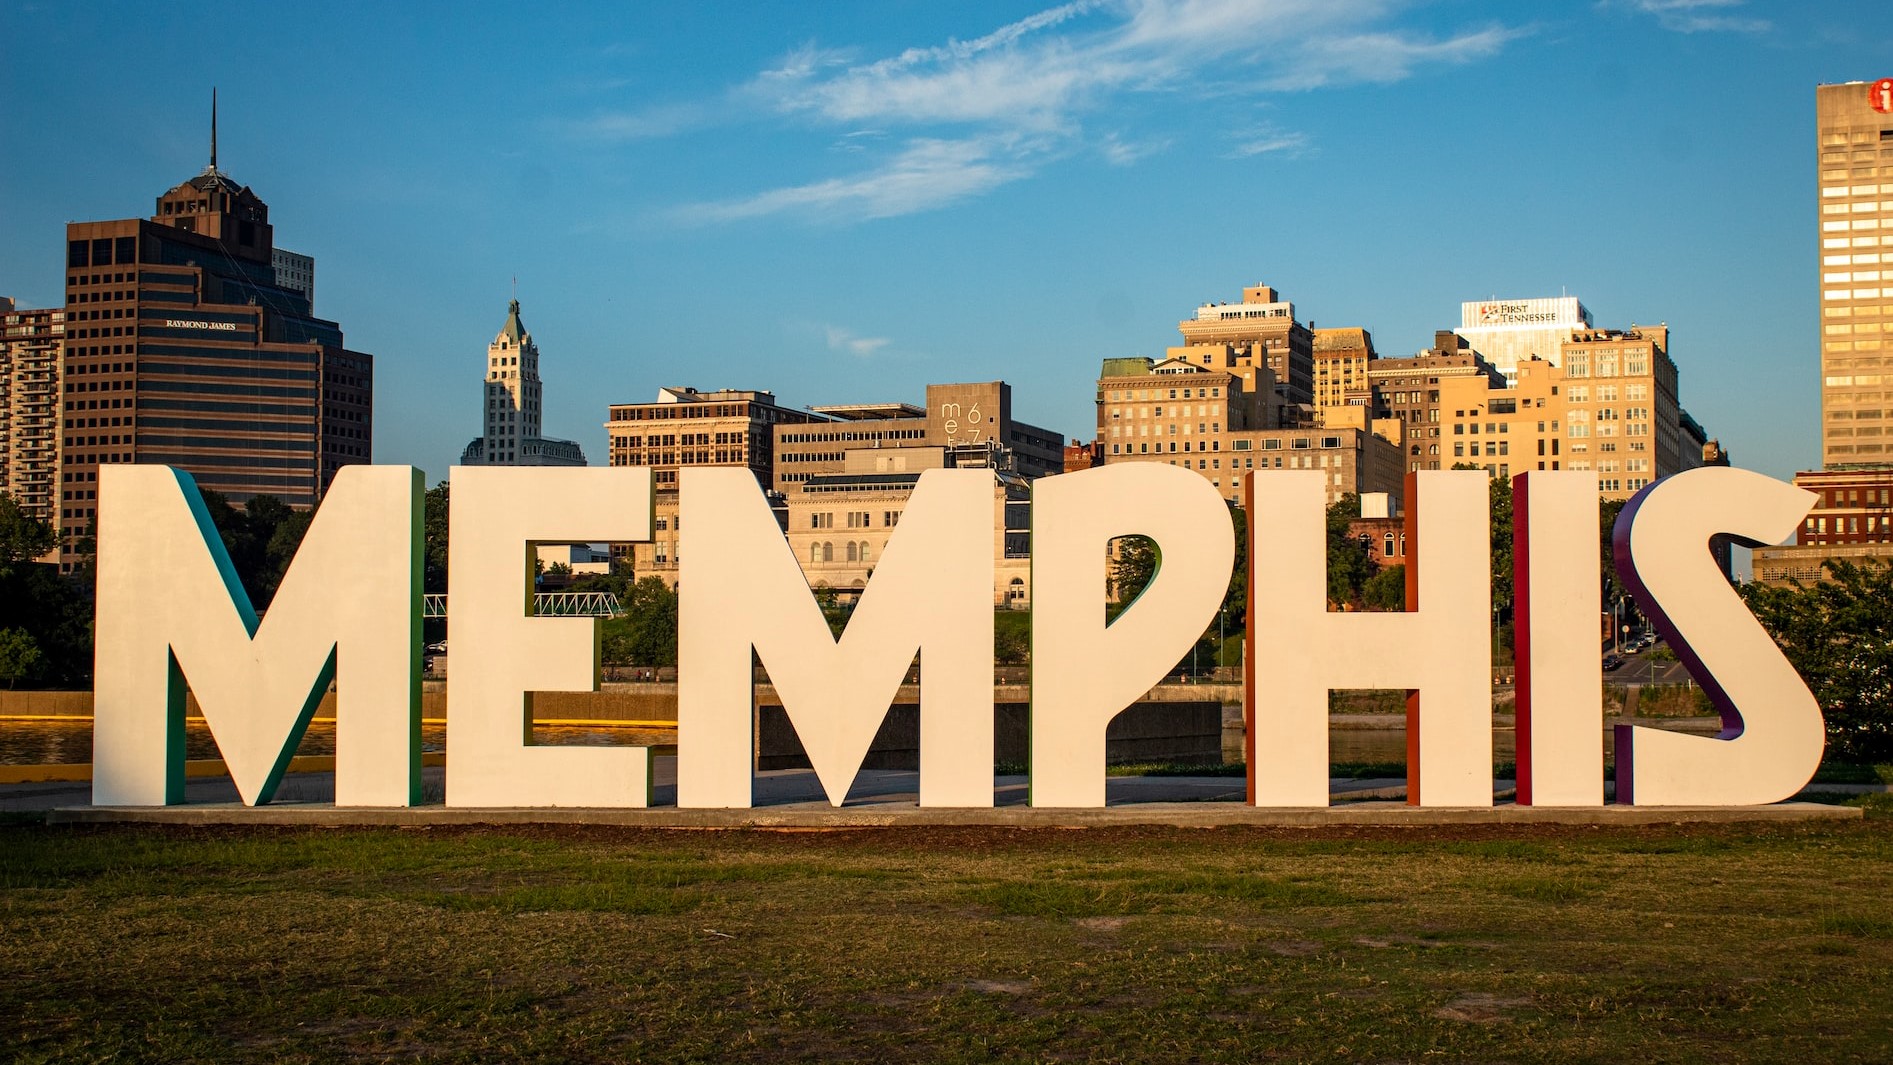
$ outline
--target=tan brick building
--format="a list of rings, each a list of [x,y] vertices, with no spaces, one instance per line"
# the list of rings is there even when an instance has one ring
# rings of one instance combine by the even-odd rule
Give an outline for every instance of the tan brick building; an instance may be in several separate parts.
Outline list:
[[[1133,358],[1104,360],[1097,387],[1098,437],[1103,462],[1156,461],[1199,467],[1227,498],[1237,498],[1236,462],[1227,448],[1231,433],[1266,426],[1271,374],[1261,366],[1262,391],[1245,390],[1240,376],[1227,370],[1203,368],[1177,356],[1160,360]]]
[[[677,481],[679,470],[689,466],[743,466],[750,470],[765,489],[775,483],[774,444],[777,427],[825,424],[822,416],[781,406],[768,391],[729,389],[703,392],[687,387],[662,387],[654,403],[611,404],[606,426],[609,442],[609,466],[642,466],[652,469],[656,493],[653,538],[650,542],[612,545],[613,554],[637,576],[655,575],[675,584],[679,536]]]
[[[1458,378],[1479,378],[1490,388],[1504,387],[1504,378],[1451,331],[1436,332],[1435,347],[1411,357],[1377,358],[1368,365],[1369,384],[1377,417],[1399,420],[1402,450],[1408,471],[1444,469],[1452,465],[1450,442],[1442,436],[1441,391],[1443,382]]]
[[[1284,300],[1274,288],[1259,284],[1244,288],[1241,303],[1206,303],[1198,307],[1195,317],[1178,322],[1186,350],[1172,349],[1166,354],[1184,359],[1203,368],[1228,371],[1240,378],[1244,391],[1254,392],[1268,384],[1286,411],[1280,421],[1295,424],[1312,423],[1315,410],[1313,332],[1295,318],[1294,303]],[[1260,371],[1267,369],[1273,380],[1265,381]]]
[[[1603,499],[1625,499],[1654,480],[1701,464],[1700,445],[1685,446],[1678,400],[1678,373],[1668,351],[1668,328],[1659,325],[1617,330],[1576,331],[1563,346],[1561,370],[1565,378],[1567,469],[1596,471]]]
[[[1009,386],[1003,382],[928,385],[926,407],[897,403],[821,406],[799,411],[781,406],[770,392],[741,390],[702,392],[687,388],[663,388],[654,404],[613,404],[608,425],[611,465],[652,467],[657,492],[652,542],[614,545],[612,552],[638,576],[656,576],[674,585],[680,547],[688,544],[679,527],[677,476],[684,467],[710,465],[745,465],[771,493],[789,542],[812,587],[826,585],[845,598],[857,595],[868,579],[922,471],[933,468],[985,468],[994,475],[999,525],[994,555],[1006,581],[995,586],[995,603],[1029,604],[1024,557],[1027,540],[1026,486],[1032,478],[1063,471],[1064,437],[1012,418]]]
[[[1376,358],[1371,335],[1367,330],[1355,327],[1341,328],[1317,328],[1312,330],[1314,401],[1322,424],[1328,424],[1327,410],[1351,405],[1371,406],[1370,363]]]
[[[1226,499],[1239,500],[1242,473],[1258,469],[1319,469],[1327,472],[1330,502],[1347,493],[1386,492],[1399,499],[1404,473],[1399,447],[1372,429],[1392,435],[1398,431],[1390,422],[1369,428],[1280,428],[1267,425],[1266,385],[1260,393],[1243,390],[1235,373],[1203,368],[1180,359],[1105,359],[1098,385],[1099,440],[1104,463],[1153,460],[1194,470],[1211,482]]]
[[[1533,358],[1515,365],[1516,386],[1496,389],[1488,376],[1458,376],[1439,381],[1443,469],[1465,464],[1483,467],[1490,476],[1508,480],[1516,473],[1534,470],[1558,470],[1564,468],[1563,423],[1567,416],[1562,371],[1548,362]]]
[[[1063,472],[1065,440],[1062,434],[1017,420],[1012,415],[1010,386],[1002,381],[927,385],[925,407],[902,403],[818,406],[809,409],[822,420],[819,425],[799,426],[785,424],[775,432],[774,488],[786,496],[811,479],[844,472],[847,452],[860,448],[931,446],[951,449],[966,454],[963,464],[1002,464],[1027,479]]]
[[[1754,577],[1765,583],[1783,583],[1793,579],[1812,584],[1824,579],[1823,562],[1834,557],[1853,561],[1884,560],[1893,555],[1893,466],[1800,472],[1795,478],[1796,485],[1815,493],[1818,498],[1798,532],[1794,546],[1756,550],[1754,557]]]
[[[859,447],[846,450],[841,471],[814,476],[786,496],[787,539],[812,588],[830,588],[845,600],[860,596],[882,555],[921,476],[926,470],[950,468],[973,453],[941,446],[920,445],[897,447]],[[988,467],[993,474],[995,606],[1029,607],[1029,479],[1013,471]]]

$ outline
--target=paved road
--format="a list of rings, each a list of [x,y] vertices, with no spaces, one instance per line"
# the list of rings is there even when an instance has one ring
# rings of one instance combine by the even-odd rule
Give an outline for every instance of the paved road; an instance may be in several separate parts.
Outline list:
[[[1242,802],[1246,785],[1241,777],[1107,777],[1107,805],[1155,802]],[[41,783],[0,786],[0,811],[34,811],[91,805],[90,783]],[[823,802],[824,796],[818,779],[811,770],[777,770],[756,773],[755,800],[758,806],[788,805]],[[913,771],[862,770],[849,794],[848,804],[917,802],[919,774]],[[275,798],[280,803],[329,803],[333,801],[333,773],[286,774]],[[228,778],[202,778],[186,781],[186,804],[235,803],[239,798]],[[1334,797],[1391,797],[1394,791],[1404,794],[1404,780],[1338,780],[1330,782]],[[655,805],[675,805],[676,757],[659,755],[656,759]],[[1029,784],[1025,776],[995,777],[995,803],[1001,807],[1026,804]],[[438,804],[444,797],[444,770],[436,766],[423,769],[425,801]],[[1496,791],[1510,790],[1510,782],[1501,782]]]

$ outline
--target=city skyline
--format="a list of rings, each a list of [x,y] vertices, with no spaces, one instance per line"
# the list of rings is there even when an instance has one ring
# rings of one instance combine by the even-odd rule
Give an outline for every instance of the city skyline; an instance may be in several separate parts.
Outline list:
[[[1195,307],[1259,282],[1276,286],[1317,326],[1368,328],[1384,355],[1409,355],[1458,322],[1461,301],[1575,295],[1609,328],[1668,322],[1685,406],[1746,466],[1781,478],[1819,464],[1816,196],[1813,85],[1893,75],[1875,46],[1893,32],[1893,16],[1871,4],[1830,6],[1813,15],[1734,2],[1646,1],[1582,6],[1527,21],[1506,5],[1098,5],[790,10],[759,19],[686,11],[627,15],[604,7],[560,27],[516,22],[500,8],[477,9],[439,27],[416,15],[346,11],[303,24],[271,10],[244,14],[265,45],[207,57],[180,78],[170,57],[132,44],[175,24],[163,13],[90,7],[14,10],[15,35],[44,42],[2,74],[17,105],[0,120],[13,140],[62,146],[60,166],[7,169],[1,268],[23,306],[58,305],[64,221],[137,214],[150,192],[203,165],[211,84],[222,89],[221,167],[272,204],[284,243],[321,263],[320,317],[348,321],[351,341],[379,354],[375,461],[417,464],[439,481],[462,445],[478,384],[466,378],[514,275],[549,360],[545,429],[604,455],[607,404],[648,402],[660,387],[772,389],[786,406],[913,400],[930,381],[1009,380],[1022,418],[1081,440],[1091,432],[1097,360],[1161,355]],[[74,48],[123,61],[52,92]]]

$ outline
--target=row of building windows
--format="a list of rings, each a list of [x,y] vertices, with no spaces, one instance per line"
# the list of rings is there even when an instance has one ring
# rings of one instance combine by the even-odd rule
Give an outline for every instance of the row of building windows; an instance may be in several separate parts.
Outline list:
[[[1837,534],[1845,533],[1858,534],[1862,532],[1862,516],[1838,517],[1833,518],[1833,532]],[[1871,533],[1877,530],[1883,533],[1893,530],[1893,517],[1882,516],[1878,517],[1866,516],[1866,532]],[[1825,517],[1810,517],[1805,520],[1805,531],[1818,534],[1825,534],[1829,532],[1829,520]]]
[[[1893,247],[1893,236],[1881,237],[1870,235],[1850,237],[1823,237],[1822,248],[1828,250],[1851,248],[1868,248],[1880,246]]]
[[[765,422],[779,421],[784,412],[772,407],[744,402],[728,404],[658,404],[610,408],[610,421],[679,420],[713,418],[746,417]]]
[[[847,511],[843,516],[846,528],[873,528],[872,513],[865,511]],[[810,529],[831,529],[835,527],[835,512],[810,512]],[[896,523],[892,519],[896,513],[891,511],[883,513],[883,527],[890,527]]]
[[[69,242],[69,269],[118,264],[135,264],[137,260],[137,241],[135,235],[115,238],[100,238],[89,240],[74,240]]]
[[[1172,423],[1154,426],[1145,424],[1134,427],[1111,425],[1109,435],[1113,437],[1136,437],[1190,435],[1209,435],[1221,433],[1221,422],[1207,423],[1196,423],[1193,428],[1189,423]]]
[[[867,541],[845,543],[842,553],[846,562],[861,563],[871,561],[871,548]],[[834,542],[819,542],[810,544],[810,563],[831,563],[837,561],[837,552]]]
[[[778,441],[785,444],[835,442],[843,441],[868,442],[903,440],[919,440],[925,438],[925,429],[902,429],[898,430],[842,430],[811,432],[805,431],[781,433]]]
[[[1342,455],[1324,455],[1288,456],[1285,463],[1283,456],[1261,456],[1261,467],[1256,466],[1257,458],[1253,455],[1239,457],[1231,456],[1228,470],[1260,469],[1347,469],[1347,457]],[[1218,470],[1223,469],[1220,458],[1169,460],[1168,464],[1190,468],[1193,460],[1197,470]]]
[[[611,459],[614,466],[640,466],[659,467],[681,465],[749,465],[751,457],[745,449],[726,449],[673,451],[667,450],[627,451],[614,450]],[[660,475],[659,480],[666,479]]]
[[[1174,388],[1167,389],[1158,388],[1110,390],[1108,398],[1115,401],[1128,401],[1162,399],[1220,398],[1223,390],[1219,387],[1200,387],[1192,389],[1187,387],[1182,389]],[[1156,394],[1167,391],[1167,396]]]

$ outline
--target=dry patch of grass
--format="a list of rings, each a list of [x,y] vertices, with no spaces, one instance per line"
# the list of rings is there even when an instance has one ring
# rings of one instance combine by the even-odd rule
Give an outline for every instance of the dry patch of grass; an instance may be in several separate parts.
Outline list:
[[[643,831],[626,829],[142,830],[0,825],[0,1007],[14,1060],[523,1060],[774,1061],[786,1059],[1226,1061],[1340,1059],[1751,1061],[1888,1060],[1893,1040],[1881,990],[1893,969],[1893,825],[1871,822],[1812,826],[1392,830],[912,829],[808,833]]]

